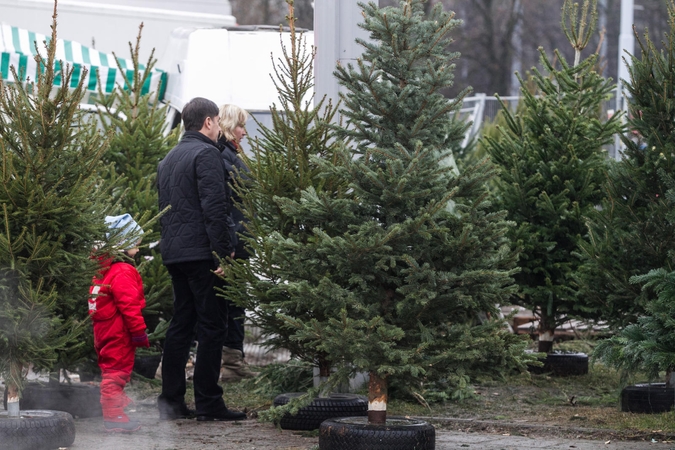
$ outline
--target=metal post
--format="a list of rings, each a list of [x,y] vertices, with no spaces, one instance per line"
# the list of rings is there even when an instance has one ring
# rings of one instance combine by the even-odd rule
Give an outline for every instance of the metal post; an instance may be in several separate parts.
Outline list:
[[[363,21],[362,12],[358,5],[360,0],[315,0],[314,5],[314,44],[316,48],[316,56],[314,65],[315,101],[321,100],[326,95],[335,105],[339,99],[340,86],[333,74],[337,63],[345,66],[350,63],[354,65],[358,57],[362,54],[363,48],[354,41],[357,37],[368,41],[369,34],[357,25]],[[379,0],[373,2],[378,5]]]
[[[523,29],[522,25],[523,13],[523,6],[520,0],[515,0],[514,11],[516,18],[516,22],[512,38],[513,51],[511,65],[511,83],[509,95],[512,96],[516,96],[520,95],[520,82],[515,72],[522,73],[522,45]]]
[[[629,81],[629,74],[628,67],[629,59],[624,62],[623,58],[634,54],[634,37],[632,27],[634,20],[634,0],[621,0],[621,23],[618,47],[619,51],[618,60],[617,83],[616,102],[616,113],[627,110],[624,99],[623,90],[623,80]],[[615,140],[615,152],[614,156],[617,160],[621,159],[623,147],[618,134]]]
[[[607,17],[608,9],[607,0],[598,0],[598,27],[601,31],[605,31],[605,37],[602,42],[600,47],[599,54],[600,61],[607,61],[608,45],[606,37],[607,21]]]

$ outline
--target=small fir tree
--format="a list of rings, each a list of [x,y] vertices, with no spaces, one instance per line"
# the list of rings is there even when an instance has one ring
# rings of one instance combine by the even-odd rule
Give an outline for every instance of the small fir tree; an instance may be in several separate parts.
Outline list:
[[[636,322],[625,327],[616,335],[601,341],[594,350],[594,358],[600,360],[608,366],[621,370],[624,377],[641,373],[645,374],[650,380],[658,379],[661,372],[665,372],[665,379],[666,387],[673,387],[675,383],[673,377],[675,370],[675,324],[673,320],[673,312],[675,308],[675,272],[669,272],[664,268],[652,270],[646,275],[632,277],[630,281],[654,292],[658,296],[646,304],[645,313],[638,318]]]
[[[555,328],[572,316],[593,318],[596,313],[579,293],[573,279],[581,261],[575,254],[580,240],[586,233],[585,218],[603,199],[602,185],[607,158],[603,146],[611,143],[614,135],[622,129],[618,115],[604,122],[601,117],[601,106],[613,89],[613,84],[595,71],[597,53],[582,60],[580,55],[594,31],[596,2],[585,0],[579,17],[579,5],[566,1],[563,7],[563,27],[575,51],[575,61],[571,66],[556,49],[555,57],[560,66],[559,70],[541,48],[541,60],[546,73],[533,69],[532,78],[538,89],[534,92],[527,88],[526,81],[521,78],[522,107],[515,117],[504,104],[503,111],[508,122],[498,138],[486,138],[488,152],[501,171],[497,189],[500,205],[510,213],[508,217],[518,225],[508,234],[522,249],[519,261],[522,271],[514,277],[521,290],[511,301],[532,310],[539,318],[539,352],[551,352]]]
[[[628,325],[611,338],[602,340],[594,350],[594,357],[609,366],[621,370],[623,378],[643,372],[651,381],[657,379],[664,371],[666,388],[675,386],[675,322],[672,315],[675,310],[675,272],[668,268],[653,269],[644,275],[630,277],[630,283],[642,286],[642,290],[649,290],[654,297],[645,304],[643,313],[638,317],[636,322]],[[659,179],[668,187],[665,199],[670,208],[665,218],[672,229],[675,225],[675,177],[661,168],[658,172]],[[673,256],[672,252],[668,259],[672,261]]]
[[[579,278],[583,296],[601,311],[601,317],[612,325],[621,327],[634,322],[643,314],[648,303],[658,297],[650,282],[645,288],[630,281],[633,276],[645,274],[655,269],[673,270],[672,254],[675,249],[675,236],[671,222],[665,219],[674,206],[664,198],[668,187],[667,180],[658,173],[672,174],[675,167],[675,8],[671,2],[668,9],[669,30],[665,37],[662,51],[657,48],[646,32],[643,40],[636,34],[640,55],[629,55],[630,82],[626,83],[630,134],[622,138],[625,148],[621,159],[610,168],[605,185],[605,200],[597,212],[591,212],[589,224],[589,239],[582,243],[582,253],[585,259]]]
[[[153,49],[145,65],[139,63],[139,53],[143,24],[141,24],[135,45],[129,44],[132,65],[125,70],[117,59],[118,68],[125,78],[123,84],[118,84],[112,94],[106,96],[103,92],[99,92],[100,121],[104,130],[111,136],[110,145],[103,159],[111,168],[104,177],[117,185],[112,195],[120,213],[129,212],[140,224],[158,216],[158,194],[156,186],[157,165],[178,141],[180,127],[170,133],[166,132],[167,105],[159,103],[159,96],[164,86],[160,84],[155,92],[146,93],[145,87],[149,84],[156,62]],[[154,330],[161,317],[169,321],[173,310],[173,297],[170,278],[162,262],[161,255],[156,244],[159,239],[159,230],[155,229],[145,229],[142,246],[137,257],[141,263],[138,268],[143,278],[147,305],[143,312],[148,327]]]
[[[306,347],[294,338],[294,327],[290,326],[285,317],[296,317],[303,321],[313,317],[324,317],[320,304],[305,303],[301,305],[289,301],[280,265],[284,262],[275,251],[272,239],[291,239],[304,242],[312,236],[311,230],[284,211],[280,203],[285,199],[299,200],[301,191],[311,188],[318,192],[326,191],[336,196],[342,190],[336,180],[322,175],[316,158],[330,160],[335,157],[337,142],[330,124],[334,118],[336,110],[330,101],[320,100],[314,105],[310,93],[313,87],[313,69],[314,51],[307,48],[303,34],[295,29],[294,0],[287,0],[289,7],[290,47],[282,43],[282,56],[275,64],[274,82],[279,95],[279,105],[273,105],[271,112],[273,128],[258,123],[262,137],[252,142],[252,158],[240,153],[250,171],[244,184],[235,178],[233,184],[242,201],[242,210],[249,221],[247,225],[248,235],[239,237],[245,240],[254,258],[234,261],[225,267],[228,284],[225,295],[228,299],[245,306],[253,313],[250,318],[252,325],[260,327],[265,345],[289,350],[294,358],[319,366],[322,377],[327,375],[331,365],[324,352]]]
[[[341,147],[335,159],[318,160],[328,180],[339,179],[348,187],[343,191],[304,189],[299,199],[277,198],[280,210],[303,234],[271,233],[264,241],[265,249],[278,262],[280,318],[295,330],[292,339],[315,353],[324,353],[336,369],[327,383],[340,382],[355,372],[369,372],[369,422],[385,422],[388,382],[392,377],[412,385],[422,380],[441,380],[459,392],[478,374],[501,375],[510,367],[523,367],[525,340],[506,331],[501,321],[478,321],[480,313],[497,313],[496,304],[506,299],[514,290],[512,275],[516,258],[506,238],[505,213],[491,211],[485,184],[493,174],[484,163],[458,175],[449,161],[451,149],[460,141],[467,126],[452,119],[465,93],[450,102],[439,92],[452,84],[455,53],[448,53],[449,33],[459,22],[438,3],[427,21],[422,0],[406,0],[397,7],[378,9],[375,4],[361,5],[372,43],[357,41],[366,48],[356,67],[338,67],[336,75],[347,92],[343,97],[347,127],[336,130]],[[304,315],[308,308],[321,314]]]
[[[101,158],[107,149],[107,142],[78,107],[85,93],[84,78],[71,89],[72,68],[56,61],[56,9],[55,5],[51,35],[46,42],[36,43],[38,73],[17,74],[15,68],[11,68],[14,79],[27,81],[11,83],[0,79],[0,152],[2,164],[0,191],[0,372],[6,383],[10,415],[18,415],[18,398],[28,369],[31,364],[37,369],[51,368],[82,348],[81,334],[88,326],[87,307],[88,287],[98,266],[91,258],[93,245],[105,235],[104,218],[109,206],[108,185],[101,177]]]

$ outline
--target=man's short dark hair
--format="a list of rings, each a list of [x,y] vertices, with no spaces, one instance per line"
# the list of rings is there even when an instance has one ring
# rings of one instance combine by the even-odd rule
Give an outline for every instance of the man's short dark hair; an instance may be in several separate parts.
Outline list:
[[[182,118],[185,130],[188,131],[197,131],[201,130],[207,117],[213,117],[218,116],[219,112],[218,106],[213,101],[200,97],[196,97],[187,102],[182,111]]]

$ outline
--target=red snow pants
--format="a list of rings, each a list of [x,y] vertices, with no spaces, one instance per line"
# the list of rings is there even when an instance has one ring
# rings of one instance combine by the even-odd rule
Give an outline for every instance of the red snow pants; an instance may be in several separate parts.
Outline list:
[[[102,406],[104,421],[123,422],[129,421],[128,416],[124,413],[124,409],[131,401],[124,392],[125,385],[129,382],[134,363],[135,348],[131,342],[131,337],[124,324],[122,316],[118,313],[108,320],[93,322],[95,347],[98,357],[98,363],[101,370],[102,378],[100,386],[101,397],[100,401]]]

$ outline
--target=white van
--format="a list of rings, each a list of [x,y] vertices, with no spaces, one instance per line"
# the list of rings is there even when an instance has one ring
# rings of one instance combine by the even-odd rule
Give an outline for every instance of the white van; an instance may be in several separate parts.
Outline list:
[[[253,114],[259,122],[271,128],[272,124],[269,109],[275,103],[279,106],[278,93],[273,81],[275,64],[281,64],[282,42],[290,53],[290,34],[287,29],[280,33],[279,27],[267,26],[240,26],[229,28],[178,28],[173,31],[165,52],[158,61],[157,68],[166,72],[168,81],[163,99],[170,107],[169,120],[173,128],[180,123],[180,112],[187,101],[195,97],[203,97],[214,101],[217,105],[232,104],[239,106]],[[250,138],[260,135],[254,122],[251,118],[246,128]],[[312,51],[313,35],[312,31],[304,31],[308,53]]]

